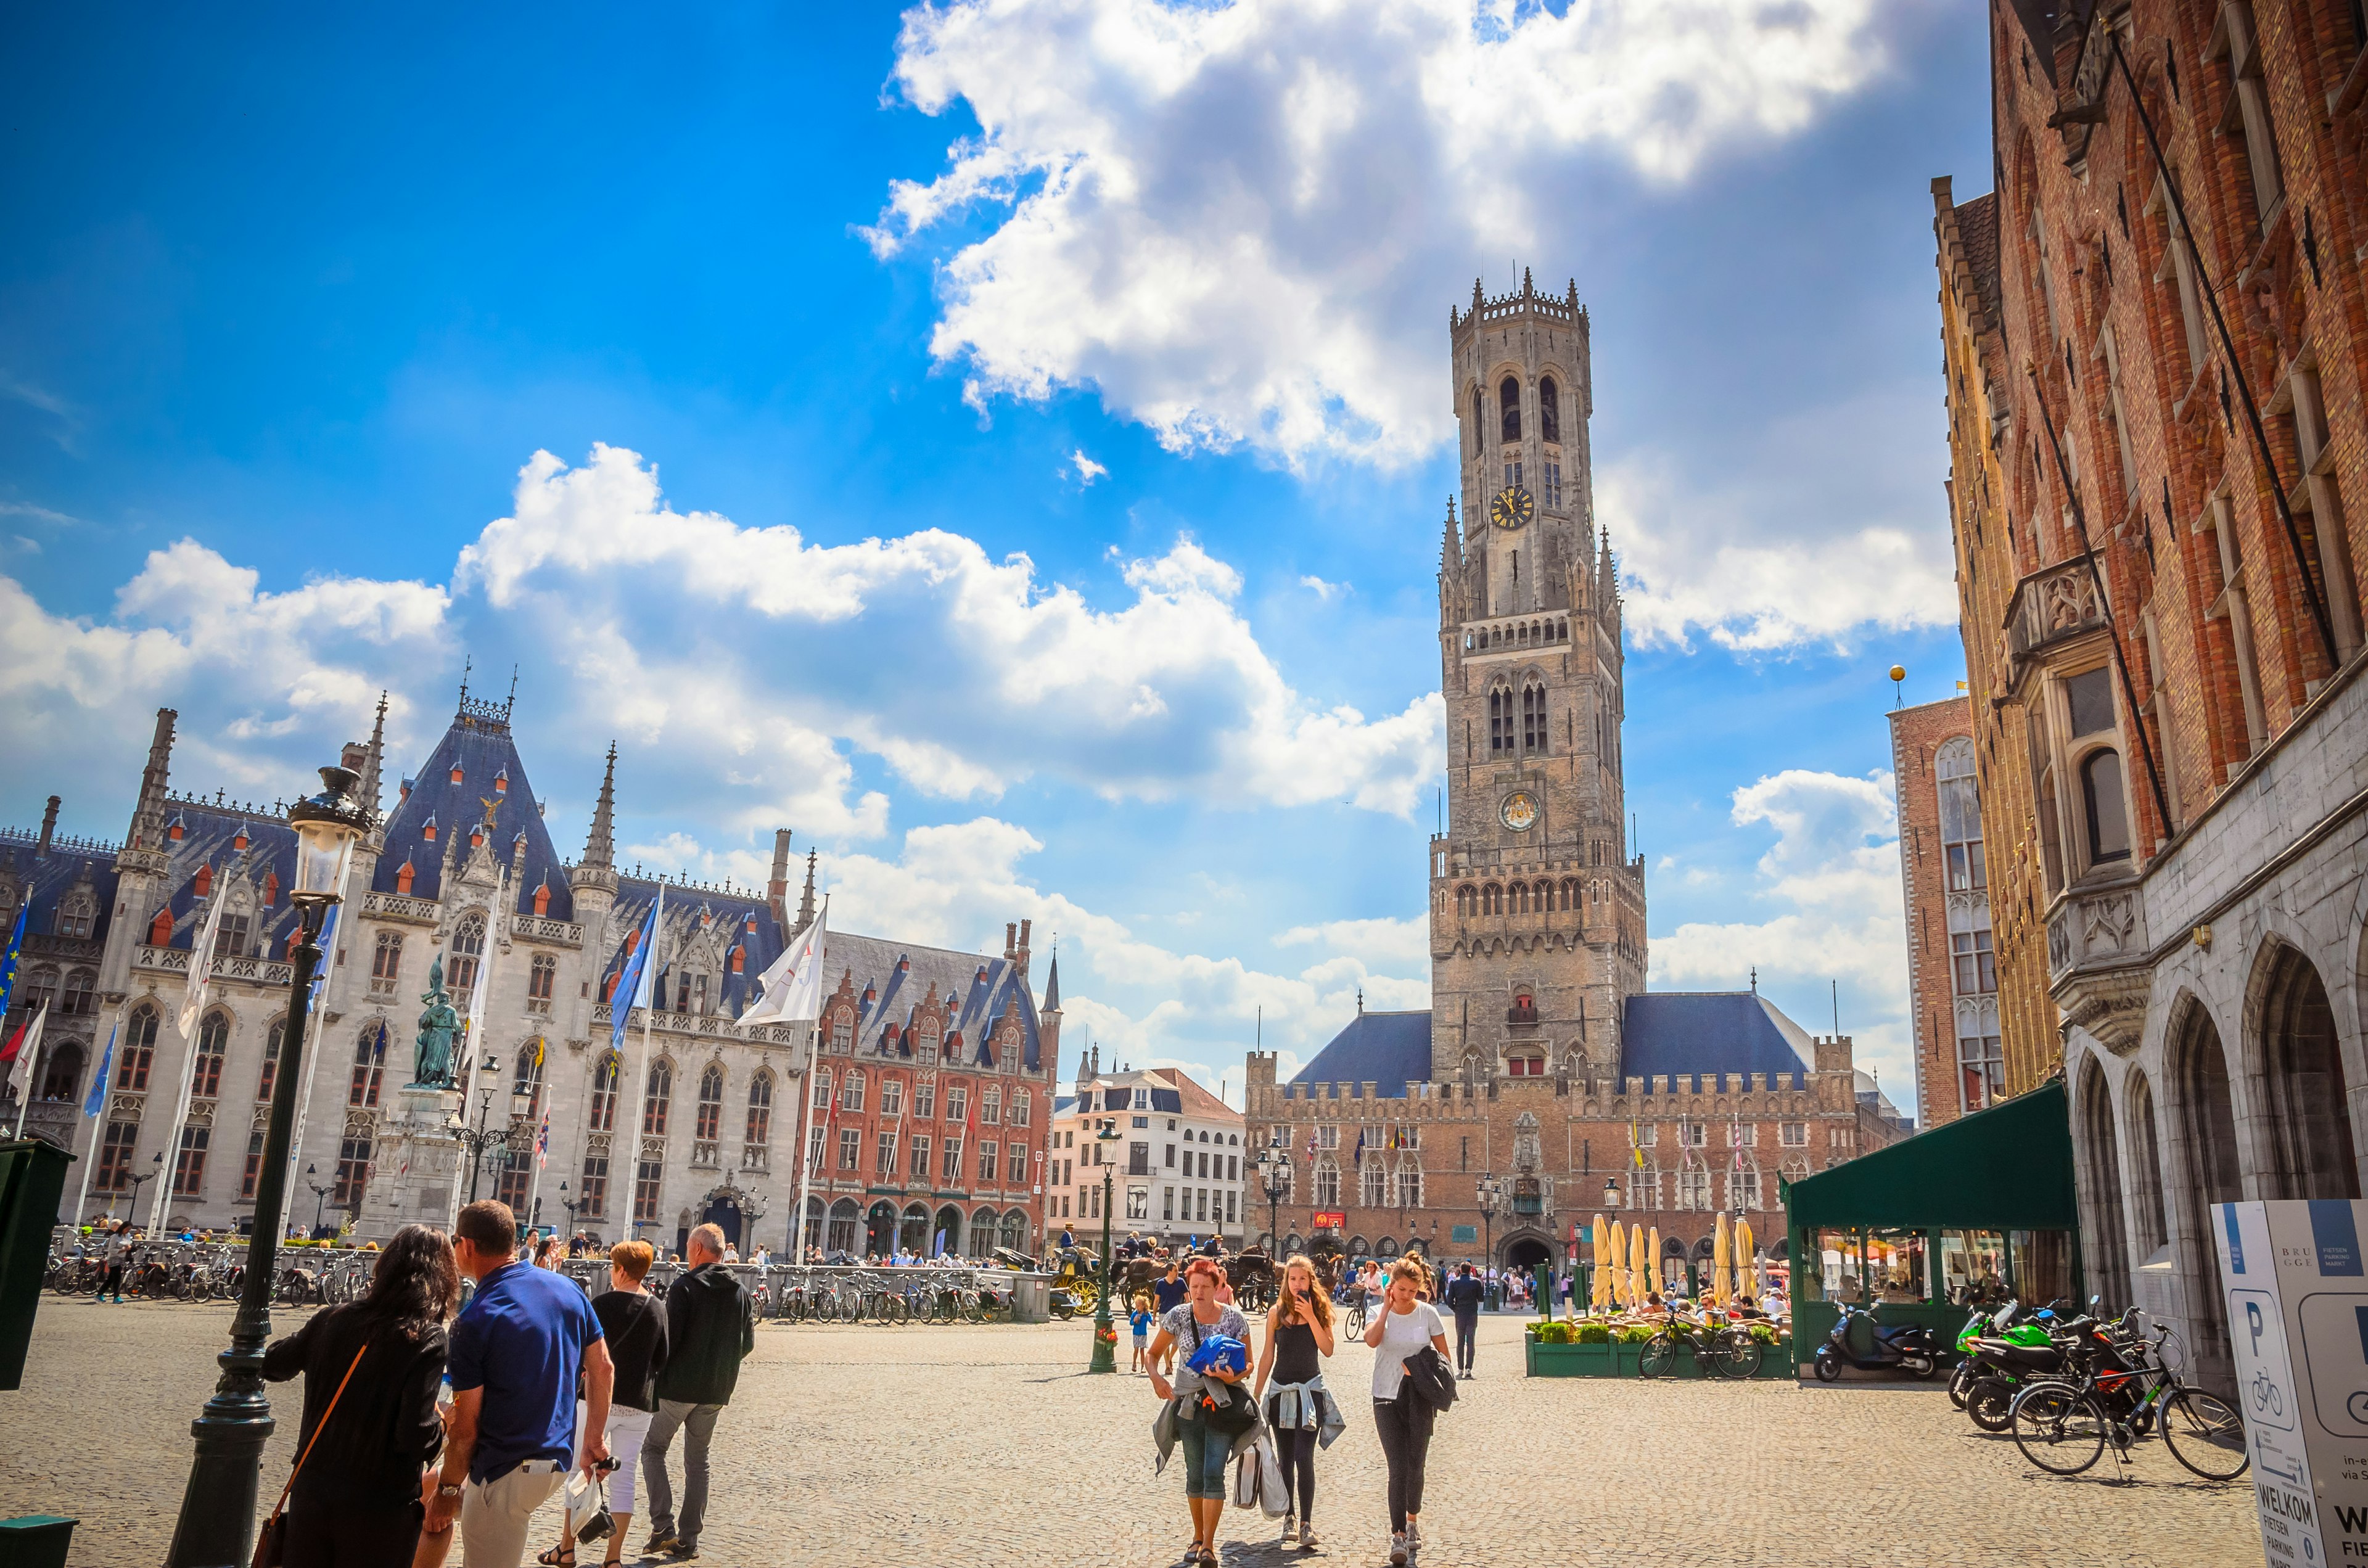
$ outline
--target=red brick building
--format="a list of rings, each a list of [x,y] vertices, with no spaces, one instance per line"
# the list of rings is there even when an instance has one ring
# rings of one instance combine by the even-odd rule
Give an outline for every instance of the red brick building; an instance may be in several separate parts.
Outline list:
[[[2004,1098],[2007,1085],[1988,887],[1988,872],[1968,702],[1962,697],[1890,712],[1917,1072],[1918,1125],[1928,1130]]]

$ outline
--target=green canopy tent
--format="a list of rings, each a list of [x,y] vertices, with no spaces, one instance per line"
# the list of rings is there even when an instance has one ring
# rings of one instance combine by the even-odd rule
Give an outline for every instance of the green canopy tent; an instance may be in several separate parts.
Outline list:
[[[1961,1297],[1972,1279],[1948,1284],[1952,1256],[1966,1261],[1995,1253],[2001,1284],[2029,1295],[2078,1294],[2078,1210],[2067,1094],[2058,1079],[2022,1095],[1816,1175],[1783,1184],[1795,1344],[1804,1364],[1836,1320],[1846,1286],[1823,1277],[1826,1256],[1839,1253],[1847,1277],[1853,1251],[1858,1262],[1855,1300],[1875,1298],[1866,1260],[1871,1239],[1923,1263],[1903,1298],[1896,1278],[1874,1312],[1880,1323],[1922,1322],[1952,1338],[1967,1314]]]

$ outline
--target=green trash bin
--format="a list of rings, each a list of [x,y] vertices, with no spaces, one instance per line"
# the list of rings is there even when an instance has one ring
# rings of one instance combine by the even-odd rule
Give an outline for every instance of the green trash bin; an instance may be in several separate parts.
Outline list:
[[[75,1518],[50,1516],[35,1516],[11,1519],[0,1519],[0,1568],[64,1568]]]

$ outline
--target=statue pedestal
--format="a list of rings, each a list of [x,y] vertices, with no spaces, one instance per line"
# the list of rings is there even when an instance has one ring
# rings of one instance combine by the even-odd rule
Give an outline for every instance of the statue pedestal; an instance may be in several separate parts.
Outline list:
[[[353,1234],[357,1242],[374,1241],[383,1244],[404,1224],[418,1223],[450,1231],[454,1212],[454,1181],[461,1164],[460,1144],[449,1124],[461,1099],[458,1091],[406,1085],[393,1092],[393,1111],[381,1119],[372,1152],[372,1170]]]

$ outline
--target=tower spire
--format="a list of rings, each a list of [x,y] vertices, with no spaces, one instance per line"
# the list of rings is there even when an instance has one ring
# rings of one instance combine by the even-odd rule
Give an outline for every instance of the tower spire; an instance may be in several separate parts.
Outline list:
[[[803,930],[812,924],[815,908],[815,874],[816,852],[810,849],[796,929]]]
[[[614,767],[617,753],[613,740],[608,751],[603,779],[583,859],[586,869],[613,869],[613,835]]]
[[[170,758],[178,711],[162,707],[157,711],[152,744],[127,844],[129,847],[159,851],[164,846],[165,812]]]
[[[388,693],[382,689],[377,706],[372,732],[365,753],[365,761],[359,788],[359,798],[374,814],[379,811],[384,739],[384,723],[388,707]]]

